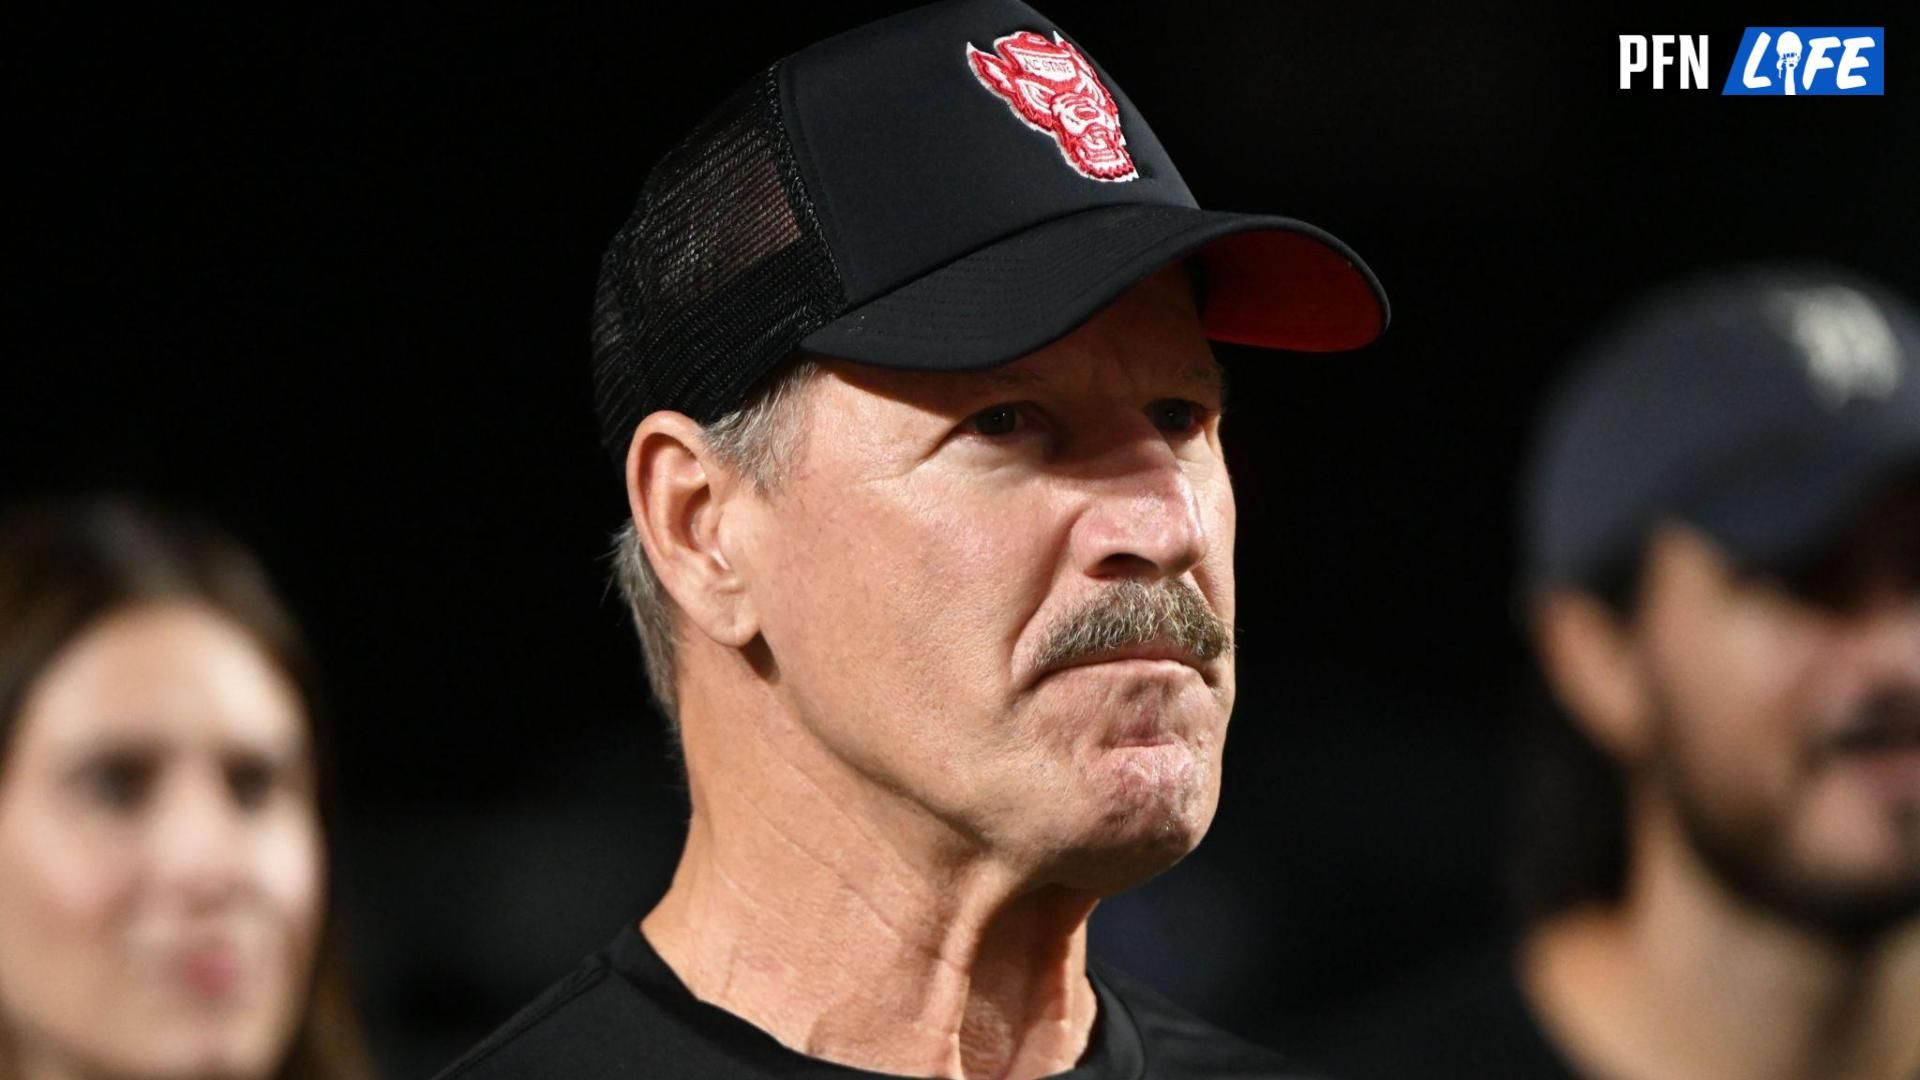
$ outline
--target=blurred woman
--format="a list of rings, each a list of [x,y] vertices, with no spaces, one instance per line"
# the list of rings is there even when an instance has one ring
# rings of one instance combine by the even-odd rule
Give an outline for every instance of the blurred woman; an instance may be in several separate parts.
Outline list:
[[[0,1077],[39,1080],[74,1077],[364,1077],[364,1057],[328,917],[324,752],[310,669],[296,628],[253,560],[232,541],[204,526],[117,503],[95,502],[16,513],[0,521]]]

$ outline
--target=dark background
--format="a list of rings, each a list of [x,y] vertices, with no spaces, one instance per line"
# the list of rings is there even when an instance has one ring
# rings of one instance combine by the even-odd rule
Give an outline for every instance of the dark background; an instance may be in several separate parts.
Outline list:
[[[213,515],[260,549],[316,638],[343,733],[346,818],[339,875],[370,1032],[392,1075],[424,1076],[645,910],[667,879],[685,810],[620,605],[605,589],[603,551],[625,505],[590,422],[586,327],[598,251],[630,207],[649,162],[722,93],[784,52],[901,5],[856,3],[769,8],[718,1],[561,12],[480,4],[466,11],[27,16],[3,45],[10,187],[0,406],[0,498],[108,488],[145,493]],[[1899,19],[1810,0],[1789,10],[1663,7],[1645,16],[1433,5],[1044,3],[1138,102],[1207,206],[1289,213],[1329,228],[1367,257],[1394,299],[1393,331],[1365,353],[1316,357],[1223,352],[1236,382],[1227,438],[1240,496],[1241,686],[1221,816],[1205,847],[1171,874],[1096,915],[1096,946],[1189,1004],[1258,1040],[1300,1044],[1370,995],[1501,926],[1510,704],[1528,666],[1512,610],[1514,492],[1532,413],[1571,346],[1640,287],[1698,266],[1766,255],[1838,258],[1917,293],[1916,107]],[[1744,25],[1889,24],[1885,99],[1719,97]],[[1617,33],[1711,33],[1710,91],[1616,90]]]

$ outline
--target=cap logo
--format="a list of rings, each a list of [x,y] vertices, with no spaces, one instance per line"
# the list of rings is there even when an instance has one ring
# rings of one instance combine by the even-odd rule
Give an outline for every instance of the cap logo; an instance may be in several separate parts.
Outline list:
[[[1840,408],[1854,398],[1882,399],[1894,393],[1901,379],[1900,351],[1891,328],[1874,302],[1858,291],[1841,285],[1779,291],[1771,298],[1770,311],[1802,352],[1817,392],[1829,407]]]
[[[1052,136],[1066,163],[1082,176],[1098,181],[1119,182],[1134,180],[1140,175],[1126,149],[1117,104],[1085,56],[1057,32],[1051,39],[1035,31],[1022,31],[995,39],[991,54],[967,44],[967,60],[980,83],[1003,100],[1020,120],[1035,131]]]

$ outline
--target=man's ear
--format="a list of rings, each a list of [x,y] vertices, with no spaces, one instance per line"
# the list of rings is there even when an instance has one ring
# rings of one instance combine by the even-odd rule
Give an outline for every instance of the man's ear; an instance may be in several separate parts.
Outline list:
[[[743,580],[723,548],[723,523],[730,499],[744,495],[745,484],[708,452],[698,424],[678,412],[658,411],[647,416],[636,428],[625,464],[627,496],[636,531],[657,578],[695,629],[727,647],[743,647],[758,634],[757,620]]]
[[[1546,677],[1557,698],[1586,733],[1618,760],[1628,764],[1640,760],[1649,749],[1654,718],[1653,695],[1646,663],[1629,625],[1597,598],[1579,591],[1563,590],[1550,593],[1535,603],[1532,620],[1534,643]]]

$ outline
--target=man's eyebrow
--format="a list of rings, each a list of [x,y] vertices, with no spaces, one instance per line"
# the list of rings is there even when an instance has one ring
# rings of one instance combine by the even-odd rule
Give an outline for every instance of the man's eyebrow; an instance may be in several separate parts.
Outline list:
[[[1223,408],[1227,403],[1227,370],[1214,360],[1213,363],[1195,363],[1182,368],[1174,377],[1188,386],[1196,386],[1213,393]],[[972,376],[997,388],[1017,388],[1046,385],[1046,376],[1036,371],[1022,371],[1016,367],[990,367],[984,371],[973,371]]]
[[[1203,386],[1217,396],[1220,408],[1224,409],[1228,398],[1228,380],[1224,366],[1216,361],[1207,364],[1191,366],[1181,373],[1182,379],[1188,383]]]
[[[1177,375],[1182,381],[1203,386],[1224,396],[1228,386],[1223,366],[1215,363],[1188,367]],[[1048,379],[1040,373],[1008,368],[993,368],[974,373],[977,377],[994,384],[1005,386],[1030,386],[1045,383]]]
[[[977,372],[976,376],[988,382],[1002,386],[1030,386],[1047,382],[1045,376],[1034,372],[1007,368],[993,368]]]
[[[1203,384],[1224,394],[1226,387],[1226,375],[1223,367],[1217,363],[1202,365],[1196,365],[1188,368],[1182,372],[1182,378],[1188,381]]]

